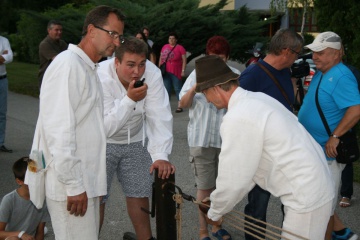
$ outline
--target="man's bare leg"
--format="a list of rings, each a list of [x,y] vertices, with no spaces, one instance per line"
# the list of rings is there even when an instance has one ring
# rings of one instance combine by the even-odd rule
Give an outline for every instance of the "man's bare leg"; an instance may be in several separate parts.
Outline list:
[[[133,225],[138,240],[147,240],[151,239],[152,235],[151,231],[150,220],[149,214],[140,209],[142,208],[141,207],[145,209],[149,209],[149,199],[147,198],[137,198],[127,197],[126,200],[128,213]]]

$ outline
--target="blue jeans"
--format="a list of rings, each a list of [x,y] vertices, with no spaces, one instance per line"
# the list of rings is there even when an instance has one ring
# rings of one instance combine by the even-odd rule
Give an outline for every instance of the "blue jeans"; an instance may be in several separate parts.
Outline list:
[[[174,88],[178,102],[179,100],[179,94],[181,90],[182,86],[182,80],[179,79],[174,75],[172,73],[166,72],[165,76],[163,77],[164,83],[164,85],[168,93],[170,99],[172,91],[172,87],[174,87]]]
[[[6,120],[7,108],[7,103],[8,85],[8,79],[6,78],[2,79],[0,79],[0,146],[2,146],[4,144],[5,136]]]
[[[248,203],[245,207],[244,212],[245,214],[262,221],[266,222],[266,216],[268,204],[270,197],[270,192],[264,190],[260,187],[257,184],[248,194]],[[266,228],[266,225],[250,219],[245,217],[245,220],[254,224],[262,228]],[[264,239],[265,237],[264,235],[257,233],[245,227],[245,230],[251,232],[255,235],[259,236],[259,237]],[[250,235],[245,233],[245,239],[248,240],[254,240],[259,238],[255,238]],[[265,230],[259,230],[253,226],[249,226],[256,229],[257,230],[265,233]]]

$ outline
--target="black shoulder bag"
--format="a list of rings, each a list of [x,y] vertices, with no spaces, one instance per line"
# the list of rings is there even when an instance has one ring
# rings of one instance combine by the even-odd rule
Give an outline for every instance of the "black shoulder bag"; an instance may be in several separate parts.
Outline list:
[[[343,136],[339,137],[339,143],[336,149],[338,154],[336,157],[336,161],[339,163],[346,164],[351,163],[355,161],[359,158],[359,147],[357,142],[356,133],[355,129],[353,128],[346,132]],[[318,90],[322,79],[322,75],[317,86],[315,98],[318,111],[323,123],[326,130],[330,138],[332,136],[331,132],[325,117],[321,109],[318,99]]]
[[[161,73],[163,77],[165,76],[166,72],[166,63],[169,57],[169,56],[171,53],[175,48],[177,44],[176,44],[168,54],[166,59],[160,66]]]

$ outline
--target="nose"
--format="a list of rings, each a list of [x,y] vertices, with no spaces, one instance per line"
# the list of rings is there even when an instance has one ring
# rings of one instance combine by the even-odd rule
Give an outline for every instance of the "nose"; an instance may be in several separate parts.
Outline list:
[[[116,47],[120,46],[120,38],[115,38],[117,39],[113,39],[113,42]]]

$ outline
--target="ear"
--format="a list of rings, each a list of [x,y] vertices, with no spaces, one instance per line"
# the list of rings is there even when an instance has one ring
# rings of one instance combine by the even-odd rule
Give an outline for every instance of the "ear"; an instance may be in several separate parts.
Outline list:
[[[24,181],[23,181],[18,178],[15,179],[17,184],[20,185],[20,186],[24,184]]]
[[[89,34],[89,36],[94,37],[95,33],[95,28],[93,24],[89,24],[87,27],[87,34]]]
[[[120,63],[121,64],[120,60],[116,57],[115,58],[115,66],[116,68],[119,67]]]

